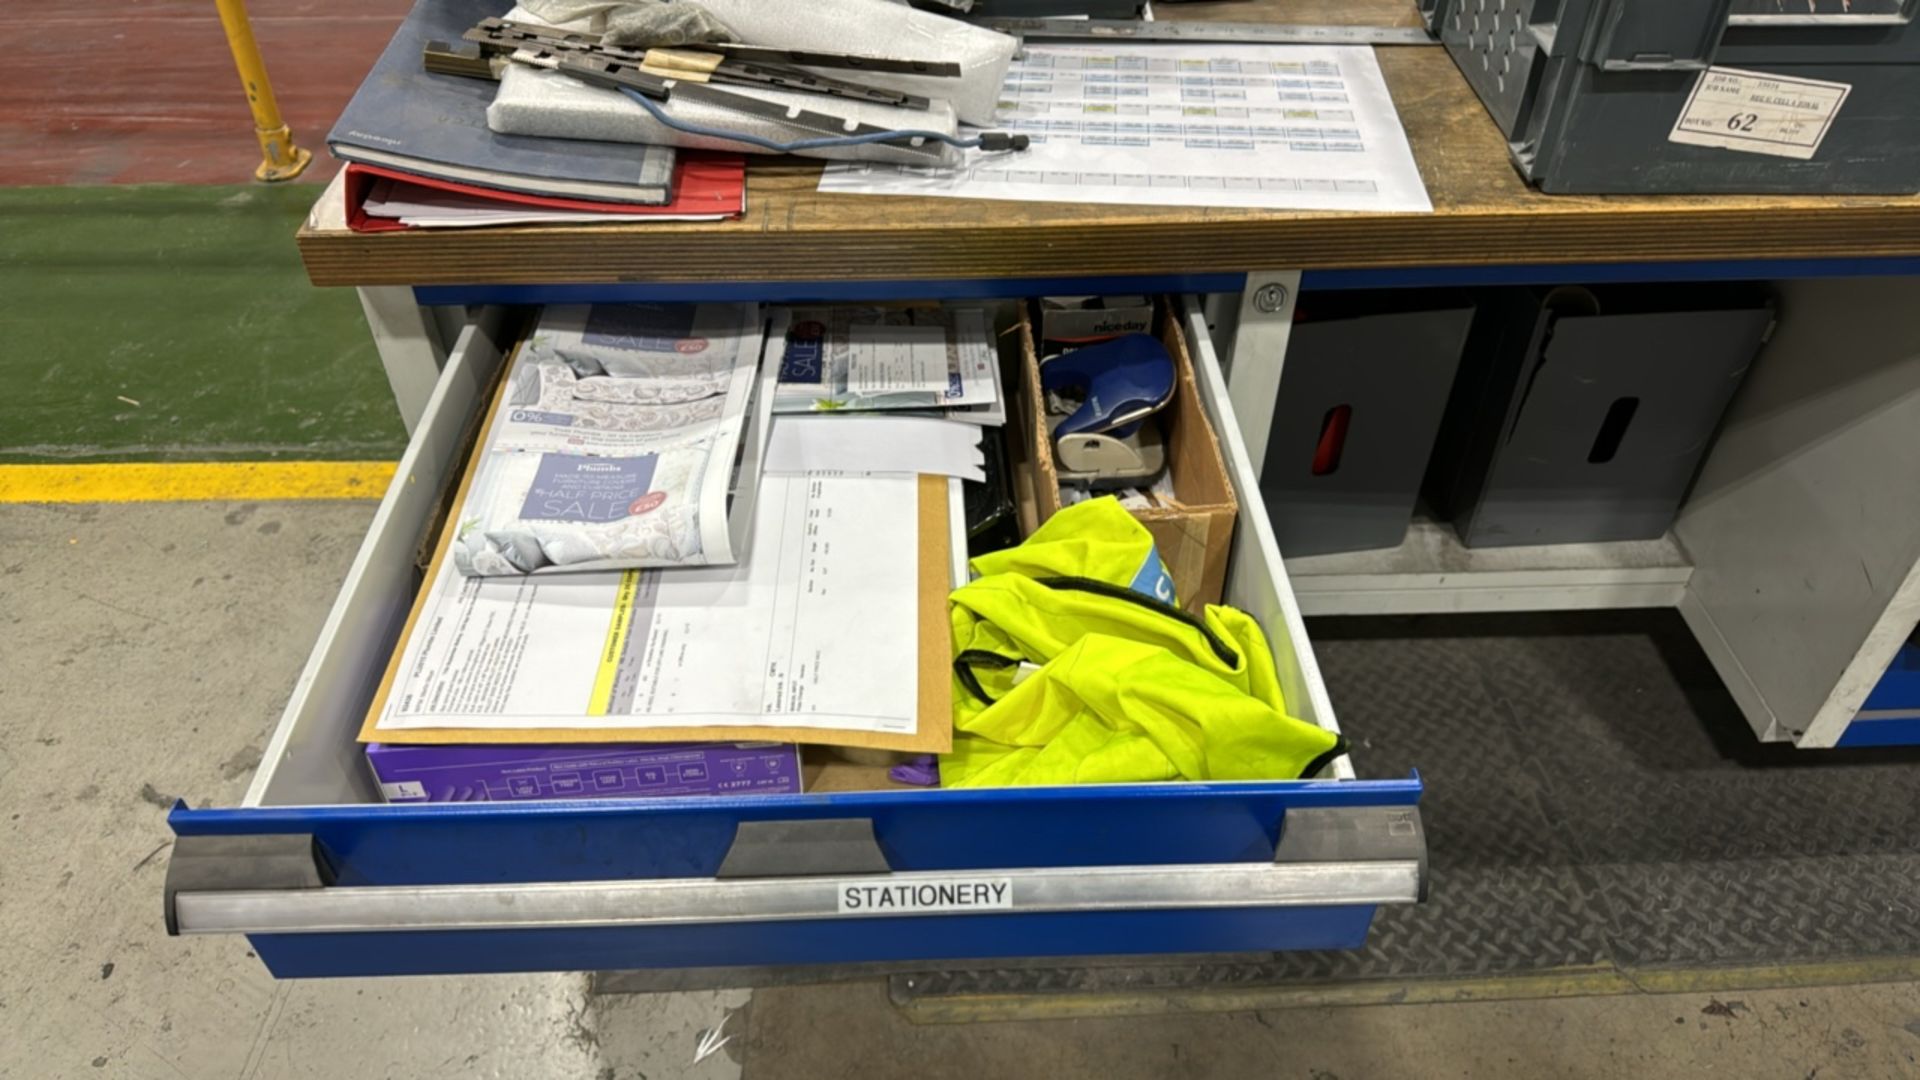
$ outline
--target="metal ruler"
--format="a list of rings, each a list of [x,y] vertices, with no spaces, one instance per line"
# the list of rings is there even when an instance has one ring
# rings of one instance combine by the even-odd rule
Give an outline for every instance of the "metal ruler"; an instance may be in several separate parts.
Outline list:
[[[1422,28],[1182,21],[1087,20],[1036,18],[986,18],[971,20],[976,24],[1023,39],[1071,41],[1116,40],[1162,43],[1201,43],[1422,46],[1440,44]]]

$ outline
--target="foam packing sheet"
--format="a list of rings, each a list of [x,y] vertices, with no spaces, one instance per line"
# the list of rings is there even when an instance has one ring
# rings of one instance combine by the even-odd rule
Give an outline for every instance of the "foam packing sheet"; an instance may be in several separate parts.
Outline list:
[[[681,132],[658,121],[646,109],[617,90],[592,86],[561,74],[512,63],[502,70],[499,89],[487,113],[489,129],[499,134],[643,144],[761,154],[768,151],[748,143]],[[717,90],[889,129],[914,129],[957,135],[958,121],[953,105],[933,94],[925,111],[850,99],[729,84],[712,84]],[[674,98],[659,106],[676,120],[708,128],[741,132],[784,144],[823,136],[819,131],[700,102]],[[962,160],[959,150],[940,142],[916,146],[873,144],[797,151],[802,157],[919,166],[951,166]],[[556,26],[516,6],[505,18],[536,25]],[[588,20],[556,25],[565,30],[586,31]],[[851,78],[881,86],[882,80],[864,72]],[[961,80],[924,80],[957,85]],[[827,72],[846,79],[847,71]]]
[[[737,141],[683,133],[661,123],[641,106],[614,90],[590,86],[562,74],[516,65],[503,70],[499,91],[488,111],[489,128],[501,134],[652,144],[747,153],[767,153],[764,148]],[[890,128],[909,128],[955,134],[957,124],[950,108],[937,101],[930,110],[913,110],[872,103],[726,85],[725,91]],[[676,119],[716,129],[738,131],[783,143],[821,137],[817,131],[676,97],[661,107]],[[958,164],[960,153],[948,145],[934,142],[920,148],[875,143],[871,144],[795,151],[802,156],[838,160],[926,166]]]
[[[700,0],[706,8],[748,43],[773,47],[856,53],[903,59],[959,63],[963,75],[956,79],[885,73],[860,73],[861,81],[935,99],[948,99],[961,122],[986,126],[993,121],[1005,76],[1020,43],[1010,36],[916,8],[895,0],[808,0],[804,2],[775,2],[771,0]],[[818,68],[820,74],[847,74]]]

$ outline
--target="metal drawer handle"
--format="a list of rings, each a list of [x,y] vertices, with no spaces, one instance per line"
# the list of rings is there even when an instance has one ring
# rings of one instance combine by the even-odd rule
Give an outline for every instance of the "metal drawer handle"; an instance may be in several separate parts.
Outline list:
[[[1380,862],[1266,866],[1233,864],[894,874],[855,879],[674,880],[550,883],[503,886],[404,886],[177,893],[173,900],[178,933],[303,933],[528,929],[746,923],[866,916],[956,915],[1190,908],[1317,906],[1412,902],[1420,891],[1419,864],[1414,859]]]
[[[303,875],[299,853],[312,854],[311,837],[186,837],[169,872],[169,929],[175,933],[317,933],[531,929],[751,923],[856,917],[963,916],[1015,913],[1357,905],[1415,902],[1423,897],[1426,875],[1424,839],[1415,808],[1360,808],[1289,811],[1275,862],[834,874],[754,878],[660,879],[495,885],[328,886],[313,866]],[[239,858],[266,865],[274,887],[244,887]],[[216,849],[239,839],[252,848],[243,856],[221,857]]]

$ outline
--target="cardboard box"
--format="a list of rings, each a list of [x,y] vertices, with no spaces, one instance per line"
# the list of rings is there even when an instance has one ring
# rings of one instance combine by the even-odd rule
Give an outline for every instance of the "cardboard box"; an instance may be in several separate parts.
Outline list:
[[[365,754],[388,803],[503,801],[797,793],[802,789],[799,748],[784,743],[701,743],[697,744],[449,745],[368,744]]]
[[[1163,563],[1170,569],[1181,605],[1192,611],[1221,602],[1237,506],[1217,437],[1202,406],[1188,348],[1180,324],[1163,299],[1155,304],[1156,333],[1175,361],[1177,382],[1173,401],[1157,416],[1164,433],[1173,488],[1179,506],[1132,511],[1154,536]],[[1018,326],[1017,375],[1013,382],[1014,410],[1008,421],[1019,429],[1024,461],[1015,463],[1015,472],[1029,472],[1037,522],[1043,522],[1062,508],[1059,479],[1046,422],[1035,337],[1031,321],[1023,310]]]

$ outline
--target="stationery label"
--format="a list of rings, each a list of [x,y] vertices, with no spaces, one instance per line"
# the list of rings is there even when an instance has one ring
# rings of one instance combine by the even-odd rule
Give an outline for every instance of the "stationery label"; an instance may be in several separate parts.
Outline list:
[[[1852,88],[1850,84],[1797,78],[1713,66],[1701,74],[1668,139],[1672,142],[1803,160],[1813,158]]]
[[[906,914],[1013,908],[1013,893],[1011,879],[1004,877],[922,880],[911,883],[888,883],[882,880],[842,882],[836,886],[838,913],[851,915]]]

